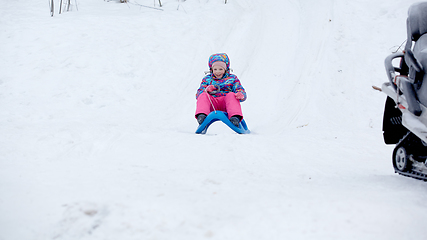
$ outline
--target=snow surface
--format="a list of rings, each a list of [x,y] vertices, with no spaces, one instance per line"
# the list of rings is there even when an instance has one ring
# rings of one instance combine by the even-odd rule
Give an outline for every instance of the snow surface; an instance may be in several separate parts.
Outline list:
[[[379,86],[387,80],[383,64],[384,59],[406,39],[405,21],[408,7],[417,0],[229,0],[225,5],[223,0],[162,0],[163,6],[160,11],[138,5],[154,6],[152,0],[130,0],[130,4],[120,4],[116,1],[82,0],[68,12],[50,18],[47,0],[2,0],[0,11],[0,186],[0,240],[89,239],[175,239],[426,239],[427,183],[395,174],[391,162],[392,147],[383,144],[381,128],[385,95],[372,90],[371,85]],[[222,123],[213,124],[206,135],[196,135],[195,93],[207,67],[208,56],[220,52],[228,52],[233,70],[248,92],[248,100],[242,104],[245,119],[252,133],[238,136]]]

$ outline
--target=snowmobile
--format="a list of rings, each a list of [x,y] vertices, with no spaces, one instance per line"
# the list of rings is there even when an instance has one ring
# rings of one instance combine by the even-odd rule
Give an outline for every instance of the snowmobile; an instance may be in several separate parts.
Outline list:
[[[385,60],[385,66],[387,75],[389,81],[382,84],[381,91],[387,95],[383,118],[383,136],[385,144],[396,144],[392,156],[393,167],[396,173],[406,176],[427,181],[427,2],[422,2],[411,5],[408,11],[407,26],[407,40],[403,51],[394,53],[388,56]]]

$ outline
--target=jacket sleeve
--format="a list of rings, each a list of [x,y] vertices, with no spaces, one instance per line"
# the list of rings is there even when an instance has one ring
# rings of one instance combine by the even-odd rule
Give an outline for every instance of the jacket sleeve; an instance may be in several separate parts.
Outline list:
[[[203,78],[199,88],[196,93],[196,99],[198,99],[198,97],[199,97],[201,93],[203,93],[209,84],[210,80],[209,82],[209,75],[208,75]]]
[[[233,92],[237,93],[240,92],[244,95],[244,98],[241,100],[239,101],[241,102],[245,101],[247,99],[247,95],[245,90],[241,84],[239,79],[238,79],[236,75],[234,82]]]

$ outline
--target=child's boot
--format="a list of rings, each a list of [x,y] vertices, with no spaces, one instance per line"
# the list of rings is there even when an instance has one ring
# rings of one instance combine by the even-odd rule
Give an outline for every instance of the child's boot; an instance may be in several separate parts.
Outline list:
[[[233,116],[229,119],[231,123],[237,127],[239,127],[239,124],[241,120],[241,116],[235,115]]]
[[[202,113],[197,115],[197,120],[200,126],[202,124],[207,116],[207,115]]]

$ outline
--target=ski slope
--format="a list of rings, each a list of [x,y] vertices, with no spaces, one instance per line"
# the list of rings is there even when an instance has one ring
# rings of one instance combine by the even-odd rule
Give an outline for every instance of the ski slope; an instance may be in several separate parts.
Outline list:
[[[419,0],[338,1],[332,0],[228,0],[226,5],[223,0],[163,0],[161,10],[141,6],[153,6],[153,0],[130,0],[128,4],[98,0],[77,1],[79,8],[50,18],[48,1],[1,0],[0,13],[0,191],[0,240],[139,239],[254,239],[423,239],[427,234],[425,226],[427,191],[425,182],[400,176],[394,173],[391,161],[393,146],[383,144],[381,128],[385,95],[370,88],[386,81],[383,60],[406,39],[406,19],[408,7]],[[231,59],[231,67],[247,91],[248,99],[241,106],[251,134],[238,135],[219,122],[212,125],[206,135],[196,135],[195,93],[206,70],[209,55],[225,51]]]

